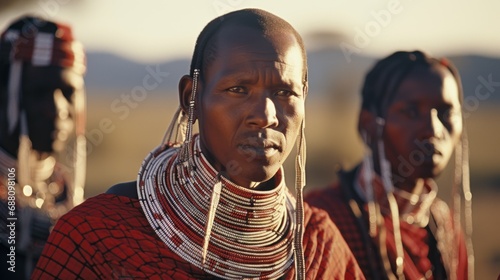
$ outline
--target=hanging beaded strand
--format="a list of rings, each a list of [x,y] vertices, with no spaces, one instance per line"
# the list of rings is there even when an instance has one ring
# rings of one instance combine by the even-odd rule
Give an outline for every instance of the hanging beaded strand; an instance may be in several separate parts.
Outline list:
[[[474,253],[472,241],[473,224],[472,217],[472,194],[470,186],[470,180],[469,157],[469,149],[468,136],[465,130],[462,135],[462,147],[463,153],[462,155],[463,159],[462,163],[463,181],[462,181],[464,200],[464,220],[466,244],[468,259],[468,279],[474,279],[475,272],[474,271]]]
[[[368,155],[364,156],[363,161],[363,166],[361,171],[361,175],[363,182],[366,187],[366,197],[368,208],[369,233],[372,238],[376,237],[377,231],[377,215],[373,187],[373,176],[374,172],[373,165],[373,154],[368,148],[367,151]],[[364,142],[369,146],[369,142],[368,137],[366,132],[362,132]]]
[[[388,202],[392,220],[393,222],[393,230],[396,249],[396,277],[401,280],[405,279],[403,271],[404,267],[404,253],[401,233],[399,211],[398,205],[393,192],[394,191],[394,187],[392,183],[390,162],[386,159],[383,138],[383,129],[386,121],[378,116],[376,120],[378,127],[377,136],[380,170],[384,188]],[[385,248],[385,240],[382,241]]]
[[[454,228],[457,233],[461,229],[462,221],[462,211],[463,213],[465,238],[467,255],[468,255],[468,279],[474,279],[474,254],[472,240],[472,194],[470,188],[470,184],[468,140],[465,130],[462,134],[461,141],[455,148],[455,161],[454,182],[452,190],[453,204],[453,209],[454,213],[453,217],[454,221]],[[455,247],[452,252],[452,256],[451,271],[455,271],[459,261],[457,249]],[[459,186],[462,186],[463,202],[463,211],[462,208],[462,199],[460,190],[458,190]],[[450,278],[458,279],[458,275],[451,275]]]
[[[192,160],[193,156],[191,144],[192,140],[192,134],[194,122],[194,113],[196,96],[199,77],[200,71],[199,69],[194,69],[193,74],[193,82],[191,94],[189,103],[188,116],[188,122],[187,126],[186,137],[180,151],[180,155],[177,161],[185,166],[189,166],[188,167],[191,173],[193,166]]]
[[[185,168],[176,169],[176,156],[178,149],[171,149],[160,152],[154,151],[145,159],[138,177],[138,191],[141,204],[152,227],[167,246],[188,262],[214,275],[228,279],[257,278],[276,279],[283,275],[293,263],[293,234],[295,229],[293,219],[293,199],[288,193],[282,179],[276,189],[269,191],[250,190],[234,184],[221,176],[220,181],[223,186],[220,195],[220,204],[215,215],[212,234],[207,252],[205,266],[199,261],[203,250],[204,230],[210,205],[213,181],[217,181],[218,173],[200,152],[199,136],[194,140],[196,155],[194,161],[197,167],[191,175]],[[249,219],[242,218],[249,212],[254,213]],[[174,170],[185,171],[180,174]]]
[[[298,153],[296,159],[296,179],[295,186],[297,199],[296,200],[296,227],[294,240],[295,254],[295,259],[296,279],[299,280],[305,279],[305,264],[303,248],[304,215],[303,202],[303,190],[306,181],[305,174],[306,153],[305,128],[305,120],[303,119],[301,124],[299,136],[297,141],[298,147]]]
[[[172,147],[177,147],[181,145],[185,141],[185,137],[187,124],[187,115],[183,113],[182,108],[179,106],[174,115],[163,137],[160,145],[162,150]]]
[[[210,204],[208,212],[203,245],[202,260],[202,266],[205,266],[208,247],[211,233],[215,216],[219,202],[222,189],[222,184],[220,181],[220,175],[217,175],[217,181],[214,185],[211,196]]]

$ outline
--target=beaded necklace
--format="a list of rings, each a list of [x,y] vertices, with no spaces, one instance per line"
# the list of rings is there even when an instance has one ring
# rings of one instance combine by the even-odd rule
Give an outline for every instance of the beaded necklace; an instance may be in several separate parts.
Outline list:
[[[453,259],[453,252],[449,249],[455,246],[453,239],[453,235],[448,233],[453,231],[447,220],[441,217],[450,217],[449,213],[434,215],[436,211],[441,212],[448,211],[446,205],[443,210],[443,202],[434,205],[438,188],[434,180],[426,180],[420,193],[419,194],[411,193],[398,189],[394,189],[394,196],[401,207],[398,210],[400,220],[421,228],[429,226],[431,238],[435,238],[441,259],[436,259],[433,261],[442,261],[444,268],[450,268],[451,259]],[[384,189],[382,180],[377,174],[373,173],[371,166],[367,166],[370,162],[365,159],[360,168],[356,173],[352,190],[355,191],[362,201],[368,205],[363,212],[358,204],[354,202],[353,195],[347,188],[344,188],[352,203],[348,204],[358,220],[358,225],[363,229],[362,232],[366,234],[368,232],[371,237],[379,237],[375,240],[384,264],[390,264],[385,237],[380,239],[380,235],[385,235],[387,230],[383,220],[383,216],[391,216],[391,211],[384,193]],[[436,277],[433,270],[422,271],[408,270],[407,273],[421,273],[423,279],[431,279]],[[371,218],[376,221],[374,234],[364,227],[365,220],[362,215],[367,215],[369,222]],[[392,269],[389,265],[386,269],[387,279],[402,279],[392,275]],[[373,214],[369,208],[370,201],[376,206]],[[435,264],[433,269],[439,275],[440,264]],[[379,275],[375,267],[371,267],[373,277]],[[363,242],[368,246],[369,241],[368,233]],[[409,278],[416,277],[415,274]],[[344,184],[344,186],[349,186],[349,184]]]
[[[191,264],[213,275],[227,279],[256,279],[260,278],[273,279],[280,277],[288,271],[294,262],[293,237],[295,229],[294,214],[294,199],[289,192],[282,178],[282,170],[275,176],[276,186],[273,190],[265,191],[244,188],[233,183],[216,171],[201,152],[199,137],[195,137],[192,143],[194,168],[190,169],[177,162],[179,148],[158,148],[152,151],[143,162],[138,177],[138,195],[141,206],[151,226],[167,247]],[[220,183],[220,191],[213,219],[209,218],[213,190]],[[204,255],[204,241],[208,233],[209,237],[208,251]],[[206,225],[213,222],[212,226]]]

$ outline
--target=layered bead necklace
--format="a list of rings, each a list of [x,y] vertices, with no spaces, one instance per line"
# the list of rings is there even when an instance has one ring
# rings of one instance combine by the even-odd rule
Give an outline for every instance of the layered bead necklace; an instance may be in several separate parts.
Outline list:
[[[267,191],[248,189],[234,184],[215,170],[201,152],[199,137],[193,140],[194,166],[192,170],[177,162],[178,148],[164,149],[160,147],[150,153],[143,162],[138,177],[138,195],[143,210],[151,226],[163,242],[174,252],[191,264],[213,275],[227,279],[275,279],[284,275],[291,267],[294,261],[293,236],[295,230],[294,213],[295,200],[286,187],[280,170],[275,177],[276,187]],[[214,188],[219,183],[220,192],[214,213],[214,217],[210,219]],[[204,250],[204,239],[209,238],[208,250]]]

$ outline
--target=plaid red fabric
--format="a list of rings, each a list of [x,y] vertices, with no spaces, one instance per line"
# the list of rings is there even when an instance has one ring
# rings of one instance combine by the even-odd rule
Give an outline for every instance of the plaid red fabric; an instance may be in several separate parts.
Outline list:
[[[357,260],[359,265],[367,279],[386,279],[384,266],[381,259],[376,240],[372,240],[368,234],[368,218],[365,211],[365,207],[359,198],[352,193],[348,195],[345,190],[349,188],[353,189],[353,186],[345,186],[337,183],[327,188],[308,193],[304,200],[311,205],[326,210],[342,234]],[[401,226],[401,231],[404,249],[404,273],[407,280],[420,279],[450,279],[446,275],[440,253],[437,248],[435,239],[427,228],[421,228],[402,221]],[[459,233],[459,244],[452,245],[458,247],[459,261],[456,273],[459,279],[467,279],[467,256],[463,236]],[[390,261],[394,265],[396,256],[392,228],[392,222],[389,217],[385,217],[385,223],[387,231],[387,248]],[[433,211],[433,215],[438,216],[436,220],[444,220],[451,223],[451,217],[447,211]],[[361,211],[362,219],[357,218],[349,203],[356,203]],[[442,207],[444,203],[436,199],[435,203]],[[429,270],[432,270],[432,276],[430,276]],[[392,267],[394,272],[396,267]]]
[[[62,217],[54,227],[31,279],[115,279],[119,278],[130,279],[214,279],[215,277],[191,265],[172,252],[158,237],[148,222],[137,199],[109,194],[102,194],[87,200]],[[324,211],[305,206],[305,223],[304,245],[307,279],[364,279],[354,257],[335,226]],[[293,266],[283,279],[295,279]]]
[[[367,279],[378,279],[369,277],[372,271],[384,271],[375,243],[370,240],[366,240],[349,205],[346,201],[339,185],[337,184],[331,187],[315,191],[309,192],[305,197],[306,202],[313,206],[326,210],[340,231],[351,250],[357,260],[360,267]]]

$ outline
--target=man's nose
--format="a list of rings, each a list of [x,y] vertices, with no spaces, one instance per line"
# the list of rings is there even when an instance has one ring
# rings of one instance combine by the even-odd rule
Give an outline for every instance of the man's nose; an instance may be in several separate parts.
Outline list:
[[[253,102],[250,106],[247,118],[247,123],[248,125],[260,128],[275,127],[278,125],[277,111],[276,106],[273,100],[267,96],[262,96],[260,97],[253,98],[247,102]]]
[[[437,109],[431,109],[427,116],[425,116],[424,138],[427,139],[435,137],[436,138],[440,138],[443,132],[444,127],[439,117],[439,115]]]

